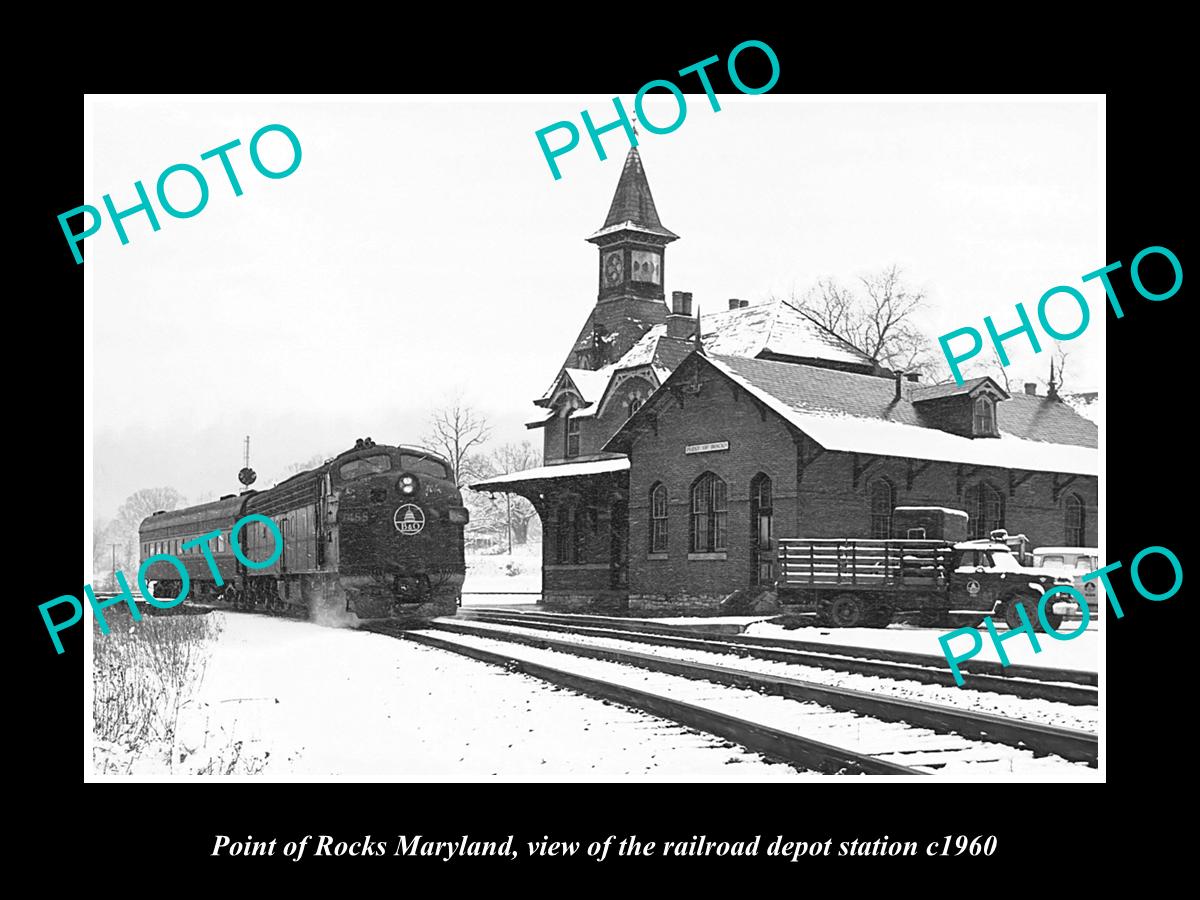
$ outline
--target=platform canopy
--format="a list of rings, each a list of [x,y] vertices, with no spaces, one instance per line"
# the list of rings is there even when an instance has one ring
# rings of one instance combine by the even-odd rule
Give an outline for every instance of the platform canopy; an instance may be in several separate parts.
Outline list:
[[[625,472],[630,468],[629,458],[623,456],[545,466],[501,475],[470,485],[474,491],[511,491],[519,487],[565,479]]]

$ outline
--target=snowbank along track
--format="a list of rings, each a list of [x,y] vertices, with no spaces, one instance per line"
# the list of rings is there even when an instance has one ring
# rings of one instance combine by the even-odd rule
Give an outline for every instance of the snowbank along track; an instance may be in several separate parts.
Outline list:
[[[442,619],[434,622],[429,629],[406,631],[390,623],[369,624],[368,629],[461,654],[607,700],[617,702],[725,738],[751,749],[818,772],[849,774],[928,774],[929,768],[914,768],[883,758],[901,753],[864,753],[838,747],[681,700],[512,655],[497,647],[482,647],[454,639],[454,634],[520,645],[575,657],[598,660],[782,698],[857,716],[958,737],[964,752],[978,753],[979,746],[1002,744],[1030,751],[1036,756],[1055,755],[1069,761],[1097,765],[1097,737],[1091,733],[1014,719],[721,666],[562,641],[509,628]]]
[[[459,610],[462,619],[596,637],[606,637],[642,643],[742,656],[751,658],[813,666],[852,673],[918,681],[927,684],[955,686],[954,678],[943,657],[907,652],[780,639],[690,631],[664,624],[625,619],[536,613],[511,613],[489,610]],[[1001,667],[997,662],[973,661],[963,666],[964,688],[1081,705],[1097,705],[1096,672],[1026,666]]]

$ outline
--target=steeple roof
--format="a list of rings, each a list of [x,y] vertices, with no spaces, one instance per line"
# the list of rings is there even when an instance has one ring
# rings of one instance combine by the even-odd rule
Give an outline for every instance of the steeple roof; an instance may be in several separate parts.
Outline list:
[[[660,221],[637,147],[630,147],[606,220],[602,228],[587,240],[592,240],[604,235],[624,230],[640,231],[660,235],[672,240],[677,239],[677,235],[665,228]]]

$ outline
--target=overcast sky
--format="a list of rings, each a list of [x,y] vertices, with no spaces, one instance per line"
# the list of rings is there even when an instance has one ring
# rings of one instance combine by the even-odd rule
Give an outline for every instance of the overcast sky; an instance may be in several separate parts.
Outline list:
[[[457,390],[494,423],[494,443],[541,438],[523,427],[595,302],[597,250],[583,240],[604,221],[629,143],[619,130],[603,136],[609,159],[600,162],[586,140],[559,161],[564,177],[553,180],[533,134],[588,107],[600,124],[611,97],[555,97],[512,101],[407,100],[364,101],[92,99],[92,205],[108,192],[119,210],[136,204],[135,179],[152,195],[159,172],[177,162],[191,163],[207,174],[211,195],[206,209],[188,220],[160,215],[157,233],[140,214],[125,220],[131,243],[121,247],[110,222],[85,243],[94,303],[94,512],[104,518],[138,488],[171,485],[191,499],[234,491],[246,433],[260,489],[274,484],[288,464],[342,451],[367,434],[380,443],[421,443],[430,411]],[[1070,346],[1069,388],[1097,389],[1102,378],[1103,290],[1079,278],[1104,264],[1098,107],[1095,102],[817,102],[781,97],[721,97],[722,111],[713,113],[703,95],[690,96],[687,120],[672,135],[641,134],[639,147],[662,222],[682,238],[667,248],[665,290],[690,290],[703,311],[724,308],[730,296],[760,302],[772,293],[802,292],[823,275],[847,281],[896,262],[931,301],[922,323],[932,337],[990,315],[1015,326],[1014,303],[1023,301],[1034,317],[1039,296],[1057,283],[1079,287],[1093,304],[1092,326]],[[246,149],[253,132],[271,122],[289,126],[302,142],[303,160],[291,177],[271,181],[255,172]],[[216,160],[200,162],[199,154],[236,138],[243,144],[230,155],[245,194],[235,198]],[[1044,374],[1049,356],[1012,341],[1013,374]],[[274,133],[262,143],[264,161],[279,169],[290,159],[285,139]],[[193,205],[185,175],[174,175],[168,195],[182,209]],[[675,109],[669,101],[650,118],[670,122]]]

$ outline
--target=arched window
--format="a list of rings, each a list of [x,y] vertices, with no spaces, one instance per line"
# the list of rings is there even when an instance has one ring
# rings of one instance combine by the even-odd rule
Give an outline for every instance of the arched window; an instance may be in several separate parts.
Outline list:
[[[974,421],[973,434],[978,435],[996,435],[994,399],[987,396],[978,396],[974,402]]]
[[[596,523],[594,509],[590,514],[587,508],[581,506],[576,508],[574,516],[572,557],[571,562],[578,564],[585,563],[587,555],[587,546],[588,526],[589,520],[593,531]]]
[[[892,512],[895,505],[895,492],[893,486],[887,479],[879,478],[872,482],[869,490],[871,522],[871,538],[876,539],[887,539],[891,537]]]
[[[568,564],[572,562],[572,547],[573,543],[571,531],[571,526],[573,518],[573,513],[569,506],[559,506],[557,513],[555,533],[555,561],[559,564]]]
[[[773,499],[772,482],[769,476],[764,473],[759,473],[752,479],[750,494],[751,506],[750,515],[752,559],[752,580],[754,584],[763,585],[770,584],[773,580],[774,561],[773,532]]]
[[[727,492],[726,482],[707,471],[693,483],[691,490],[691,553],[717,552],[726,550]]]
[[[1004,528],[1004,497],[999,491],[986,482],[981,482],[968,488],[965,492],[965,504],[969,517],[969,534],[972,539],[980,539],[987,538],[992,530]]]
[[[650,495],[650,553],[666,553],[668,549],[668,494],[665,485],[660,483],[651,488]]]
[[[628,413],[627,418],[633,416],[643,404],[642,398],[636,395],[630,397],[628,404],[627,411]]]
[[[1080,547],[1086,546],[1086,506],[1082,498],[1074,493],[1069,493],[1065,499],[1065,542],[1067,546]]]

